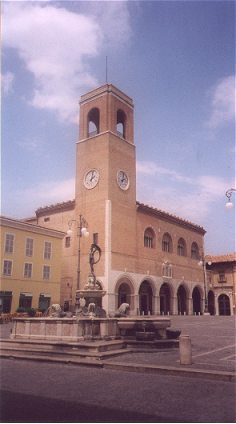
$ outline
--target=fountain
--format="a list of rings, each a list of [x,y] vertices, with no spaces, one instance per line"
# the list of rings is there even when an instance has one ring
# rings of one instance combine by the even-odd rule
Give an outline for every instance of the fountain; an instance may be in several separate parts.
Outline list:
[[[114,314],[108,316],[106,312],[102,307],[102,299],[106,293],[102,288],[95,275],[94,267],[99,261],[101,257],[101,249],[95,242],[90,247],[89,258],[90,271],[84,288],[76,290],[76,306],[74,316],[69,315],[61,310],[60,305],[52,305],[48,312],[48,316],[33,318],[15,318],[11,336],[12,342],[16,343],[20,340],[23,344],[27,342],[29,346],[39,344],[39,350],[43,343],[51,348],[49,349],[61,349],[69,351],[76,350],[77,354],[99,357],[101,359],[102,352],[111,352],[121,352],[126,346],[134,348],[143,347],[147,346],[156,348],[161,347],[172,347],[178,344],[176,337],[170,337],[171,332],[169,330],[171,322],[169,317],[149,316],[134,316],[130,315],[130,305],[124,302]]]

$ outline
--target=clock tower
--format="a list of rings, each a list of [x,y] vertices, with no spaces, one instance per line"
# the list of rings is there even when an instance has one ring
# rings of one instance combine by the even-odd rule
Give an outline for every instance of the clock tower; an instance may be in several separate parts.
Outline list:
[[[115,301],[114,289],[116,282],[116,276],[127,269],[133,270],[135,266],[136,248],[136,166],[133,121],[133,100],[111,84],[106,84],[81,96],[80,105],[80,121],[79,140],[77,144],[76,163],[76,217],[82,215],[88,223],[90,236],[89,240],[90,244],[95,236],[102,251],[101,259],[95,270],[96,276],[102,287],[107,293],[104,299],[103,306],[106,310],[114,310]],[[81,244],[81,289],[85,282],[88,271],[88,241]]]

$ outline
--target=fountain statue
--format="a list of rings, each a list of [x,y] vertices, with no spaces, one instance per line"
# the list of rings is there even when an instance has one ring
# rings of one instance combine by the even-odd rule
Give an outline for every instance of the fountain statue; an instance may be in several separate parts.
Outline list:
[[[76,316],[92,316],[96,317],[105,318],[106,314],[105,310],[101,306],[101,302],[102,298],[106,293],[106,291],[102,290],[100,283],[97,281],[94,269],[94,265],[98,263],[101,257],[101,249],[96,243],[92,243],[89,254],[89,258],[90,272],[88,275],[87,283],[85,285],[83,289],[76,290],[76,297],[77,303],[79,307],[76,311]]]

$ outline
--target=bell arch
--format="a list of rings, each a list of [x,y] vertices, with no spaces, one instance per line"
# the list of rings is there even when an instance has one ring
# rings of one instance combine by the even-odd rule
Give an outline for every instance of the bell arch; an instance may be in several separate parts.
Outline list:
[[[119,109],[117,112],[116,121],[116,130],[117,134],[123,138],[126,138],[126,124],[127,120],[126,115],[123,110]]]
[[[100,113],[99,109],[95,107],[96,108],[92,108],[88,113],[87,118],[87,133],[88,137],[91,137],[99,133],[100,131]]]

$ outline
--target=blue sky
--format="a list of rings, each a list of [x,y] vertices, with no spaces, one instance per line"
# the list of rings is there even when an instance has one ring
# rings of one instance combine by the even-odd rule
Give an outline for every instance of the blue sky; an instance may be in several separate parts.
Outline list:
[[[2,65],[2,214],[17,218],[32,216],[37,208],[74,198],[75,156],[75,145],[78,138],[78,102],[81,94],[104,83],[106,78],[106,55],[108,59],[108,81],[116,86],[133,98],[135,105],[135,139],[137,159],[137,200],[181,217],[203,226],[208,231],[205,240],[205,249],[208,254],[230,253],[235,250],[234,210],[225,210],[225,193],[228,188],[235,187],[235,33],[234,1],[70,1],[16,2],[4,1],[2,9],[2,40],[3,44]]]

